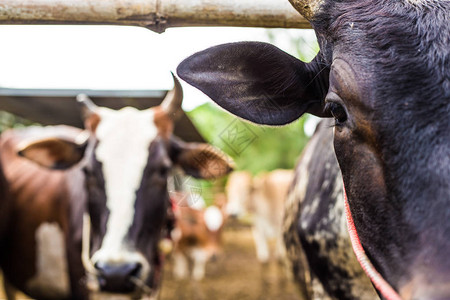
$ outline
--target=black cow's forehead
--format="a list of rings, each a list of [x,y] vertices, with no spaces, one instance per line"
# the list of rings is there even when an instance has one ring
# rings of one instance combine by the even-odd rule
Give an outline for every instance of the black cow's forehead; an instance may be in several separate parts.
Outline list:
[[[450,41],[450,30],[447,19],[450,8],[450,1],[375,1],[361,0],[359,1],[328,1],[313,21],[313,26],[316,31],[321,47],[321,54],[327,63],[331,65],[336,56],[346,57],[354,65],[357,72],[364,73],[371,88],[376,92],[373,96],[382,99],[387,99],[387,104],[380,100],[380,104],[391,105],[392,99],[415,98],[425,94],[435,103],[443,103],[448,100],[450,86],[448,65],[450,60],[450,51],[448,45]],[[422,109],[422,103],[417,102],[408,105],[419,105],[418,110]]]
[[[450,108],[450,26],[448,20],[450,1],[412,1],[366,0],[348,1],[326,1],[320,12],[312,22],[317,34],[321,47],[321,54],[328,64],[332,64],[336,58],[341,58],[351,65],[353,72],[357,73],[358,87],[362,88],[361,101],[373,104],[374,110],[370,117],[365,116],[377,134],[376,138],[384,161],[389,168],[386,172],[391,178],[390,183],[395,184],[395,189],[413,195],[418,193],[412,184],[424,172],[431,172],[429,165],[433,165],[432,153],[442,152],[442,149],[448,149],[450,124],[448,120]],[[441,174],[448,167],[444,165],[439,167]]]

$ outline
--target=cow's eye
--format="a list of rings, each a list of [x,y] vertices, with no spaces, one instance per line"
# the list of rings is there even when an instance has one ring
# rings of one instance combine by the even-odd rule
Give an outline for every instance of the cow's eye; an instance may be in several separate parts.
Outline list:
[[[329,110],[335,119],[336,123],[336,125],[342,125],[347,119],[347,115],[346,111],[343,106],[338,103],[334,102],[328,102],[326,105],[326,109]]]

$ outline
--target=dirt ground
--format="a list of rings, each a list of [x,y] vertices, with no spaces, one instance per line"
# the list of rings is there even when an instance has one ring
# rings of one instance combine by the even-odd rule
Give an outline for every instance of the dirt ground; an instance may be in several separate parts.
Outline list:
[[[294,300],[301,300],[294,285],[290,280],[286,279],[286,273],[282,270],[275,261],[265,266],[261,266],[256,259],[254,246],[250,229],[249,227],[241,227],[239,228],[227,228],[224,232],[223,241],[224,247],[222,255],[216,261],[207,263],[205,279],[199,282],[190,280],[178,281],[173,278],[171,270],[172,266],[169,259],[166,264],[165,273],[160,298],[162,300],[205,300],[216,299],[225,300],[229,299],[238,300],[263,300],[267,299]],[[5,299],[3,291],[0,287],[0,299]],[[18,295],[17,299],[29,299],[22,295]]]

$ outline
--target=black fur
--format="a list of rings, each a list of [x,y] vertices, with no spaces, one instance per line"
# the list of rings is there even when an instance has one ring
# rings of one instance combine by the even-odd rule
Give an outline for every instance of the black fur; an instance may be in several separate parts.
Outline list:
[[[202,90],[221,106],[240,117],[262,124],[286,124],[305,112],[328,117],[330,112],[320,112],[326,101],[340,106],[347,114],[346,121],[335,126],[334,148],[343,176],[353,217],[364,248],[378,271],[398,292],[413,298],[450,298],[450,289],[447,284],[450,280],[450,201],[450,25],[450,2],[445,0],[324,0],[317,14],[312,19],[311,23],[316,32],[321,50],[313,62],[306,64],[295,60],[286,54],[260,43],[242,43],[221,45],[198,53],[182,62],[178,70],[180,77]],[[323,263],[310,257],[311,268],[318,274]],[[326,290],[329,283],[321,275]],[[342,295],[336,290],[335,297]]]

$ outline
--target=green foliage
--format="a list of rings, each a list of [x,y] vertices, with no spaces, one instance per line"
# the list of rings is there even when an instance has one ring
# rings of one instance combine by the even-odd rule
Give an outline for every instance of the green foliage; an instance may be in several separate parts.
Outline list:
[[[0,111],[0,133],[10,128],[19,128],[28,126],[33,125],[37,125],[37,124],[25,119],[12,114],[5,111]]]
[[[209,143],[223,150],[234,159],[238,170],[247,170],[255,174],[264,171],[270,171],[279,168],[289,169],[294,167],[297,159],[308,139],[303,131],[304,117],[286,126],[280,127],[272,127],[255,125],[238,118],[226,112],[214,104],[207,103],[187,113],[200,132]]]
[[[266,32],[267,35],[271,44],[277,45],[282,44],[285,51],[305,62],[309,62],[316,56],[319,51],[319,46],[313,30],[299,30],[291,29],[293,30],[279,29],[267,29]]]

